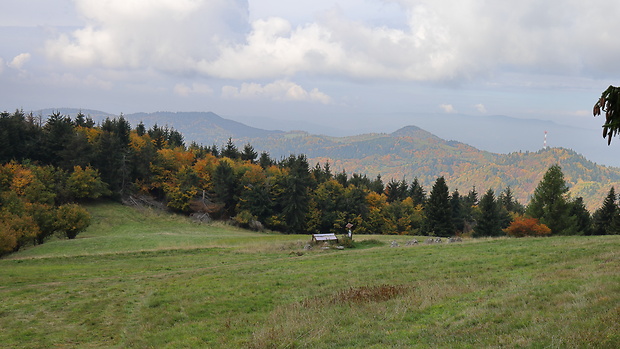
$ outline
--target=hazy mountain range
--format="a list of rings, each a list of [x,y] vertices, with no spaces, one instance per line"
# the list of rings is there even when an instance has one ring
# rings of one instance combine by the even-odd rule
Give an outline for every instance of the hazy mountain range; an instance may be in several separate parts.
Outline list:
[[[248,142],[258,151],[267,151],[275,160],[293,153],[307,155],[311,164],[330,162],[332,171],[365,174],[372,178],[380,174],[386,183],[391,179],[410,181],[417,177],[428,192],[438,176],[445,176],[451,191],[457,189],[463,194],[475,186],[480,194],[490,187],[498,192],[509,185],[518,199],[525,204],[549,165],[559,163],[562,167],[573,196],[583,196],[589,209],[593,210],[599,206],[610,187],[620,185],[620,169],[596,164],[573,150],[555,147],[543,149],[541,136],[539,149],[506,151],[512,143],[511,139],[531,125],[525,120],[507,118],[501,124],[510,126],[501,133],[489,133],[496,137],[503,137],[495,152],[485,151],[459,141],[448,141],[416,126],[407,126],[390,133],[370,133],[341,137],[329,136],[298,131],[267,130],[224,118],[210,112],[154,112],[123,115],[135,127],[141,120],[148,128],[154,124],[171,126],[183,134],[187,144],[194,142],[205,145],[223,146],[230,136],[240,149]],[[451,123],[463,122],[461,139],[471,138],[471,130],[497,128],[501,125],[493,118],[476,118],[468,119],[456,117]],[[99,111],[80,110],[97,121],[116,116]],[[49,109],[36,112],[46,116],[56,110],[65,115],[77,115],[78,109]],[[566,134],[575,133],[584,138],[581,129],[562,126]],[[548,122],[531,121],[549,127]]]

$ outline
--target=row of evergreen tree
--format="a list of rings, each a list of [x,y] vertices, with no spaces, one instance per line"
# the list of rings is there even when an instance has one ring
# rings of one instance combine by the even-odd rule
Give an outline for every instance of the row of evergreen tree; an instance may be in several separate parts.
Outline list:
[[[344,232],[347,224],[352,222],[356,233],[383,234],[417,234],[441,236],[468,234],[475,236],[499,236],[511,232],[515,235],[614,233],[620,218],[609,219],[608,199],[592,218],[580,198],[572,199],[568,196],[568,187],[559,166],[552,166],[538,186],[529,205],[525,207],[515,200],[510,188],[506,188],[498,195],[490,188],[479,198],[474,186],[465,196],[455,190],[450,193],[444,177],[438,177],[428,194],[415,178],[411,183],[393,178],[385,184],[380,176],[371,179],[362,174],[333,173],[328,163],[310,166],[305,155],[294,155],[278,160],[273,159],[265,151],[259,155],[249,143],[240,150],[230,138],[224,146],[185,145],[182,135],[174,129],[155,125],[147,129],[141,122],[134,130],[123,116],[98,123],[80,113],[73,119],[56,112],[45,119],[17,112],[0,114],[0,163],[44,167],[68,177],[80,175],[84,177],[81,195],[67,195],[67,189],[57,191],[55,207],[71,202],[107,196],[118,199],[131,195],[148,195],[164,202],[170,209],[185,213],[205,213],[216,219],[231,219],[242,226],[261,227],[291,233]],[[2,193],[15,192],[15,175],[5,169],[5,178],[0,184]],[[7,211],[9,201],[4,194],[0,199],[0,210]],[[616,212],[611,216],[619,216],[615,201]],[[523,221],[523,216],[535,221]]]

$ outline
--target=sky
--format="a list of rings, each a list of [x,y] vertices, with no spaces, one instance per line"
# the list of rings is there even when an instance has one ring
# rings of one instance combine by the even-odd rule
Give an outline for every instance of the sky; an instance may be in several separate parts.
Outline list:
[[[604,89],[620,82],[619,2],[615,0],[524,0],[511,2],[491,0],[311,0],[1,0],[0,5],[0,110],[10,111],[68,107],[101,110],[112,114],[163,111],[208,111],[258,127],[279,129],[311,127],[333,134],[353,134],[361,132],[391,132],[408,124],[407,114],[437,120],[434,131],[452,127],[443,116],[454,118],[504,116],[526,120],[541,120],[599,132],[603,120],[592,118],[591,108]],[[588,141],[601,143],[598,161],[615,158],[620,149],[605,146],[602,137]],[[544,130],[531,130],[541,137]]]

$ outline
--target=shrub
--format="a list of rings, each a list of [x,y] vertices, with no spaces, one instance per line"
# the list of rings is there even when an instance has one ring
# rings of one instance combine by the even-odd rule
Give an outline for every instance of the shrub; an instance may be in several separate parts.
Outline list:
[[[529,218],[521,216],[522,217],[516,217],[514,220],[504,231],[508,236],[516,237],[537,236],[547,236],[551,234],[551,229],[544,224],[540,223],[538,219],[534,218]]]
[[[75,204],[67,204],[59,207],[57,211],[57,230],[66,233],[67,238],[72,239],[76,237],[78,233],[84,231],[90,224],[91,217],[87,210]]]
[[[346,235],[344,235],[340,237],[338,241],[340,245],[346,248],[351,248],[355,247],[353,241],[354,240]]]
[[[5,254],[16,251],[28,241],[32,240],[39,232],[38,228],[32,217],[26,215],[22,216],[0,211],[0,256]]]

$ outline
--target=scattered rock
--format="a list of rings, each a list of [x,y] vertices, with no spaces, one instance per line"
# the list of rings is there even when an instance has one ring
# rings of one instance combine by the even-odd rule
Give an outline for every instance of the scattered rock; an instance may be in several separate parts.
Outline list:
[[[209,223],[213,220],[212,219],[208,214],[209,213],[199,213],[198,212],[190,214],[190,219],[196,222],[201,223]]]
[[[252,230],[257,231],[262,231],[264,230],[264,226],[263,225],[260,221],[256,220],[250,220],[249,224],[249,228]]]
[[[398,242],[394,241],[392,241],[391,244],[390,248],[391,247],[399,247],[399,246]]]

